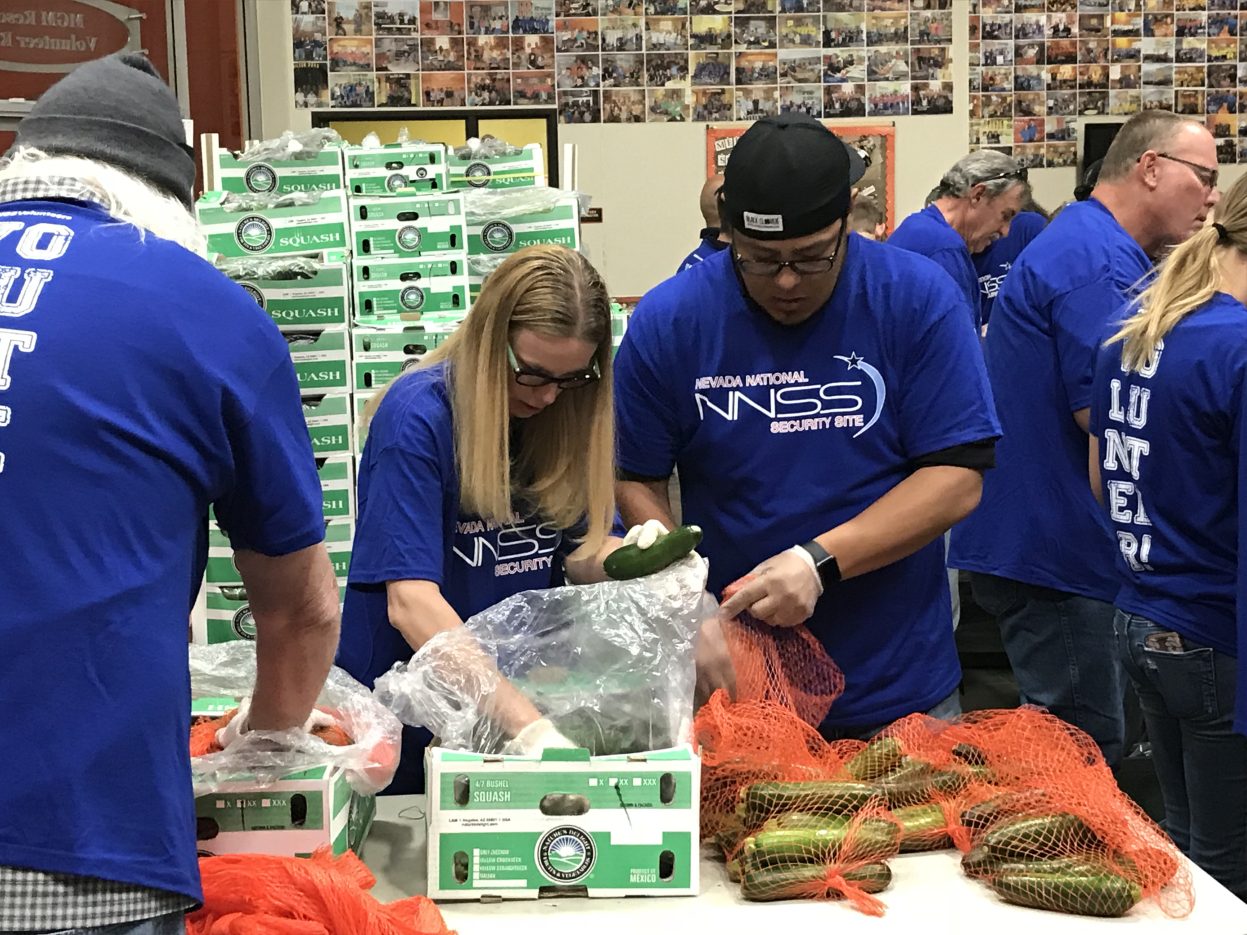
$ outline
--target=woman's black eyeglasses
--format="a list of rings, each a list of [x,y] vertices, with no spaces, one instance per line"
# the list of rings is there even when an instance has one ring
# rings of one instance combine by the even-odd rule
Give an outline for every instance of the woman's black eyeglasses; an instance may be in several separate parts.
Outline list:
[[[561,376],[554,376],[542,371],[523,366],[519,363],[513,350],[508,343],[507,350],[509,363],[517,383],[529,387],[541,387],[554,384],[561,389],[573,389],[583,387],[600,379],[600,371],[596,358],[588,370]]]

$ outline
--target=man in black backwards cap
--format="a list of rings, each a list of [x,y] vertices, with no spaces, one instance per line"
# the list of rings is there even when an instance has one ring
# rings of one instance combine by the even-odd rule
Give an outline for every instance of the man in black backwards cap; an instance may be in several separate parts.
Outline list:
[[[619,505],[628,523],[673,522],[666,482],[674,466],[679,469],[685,521],[702,526],[713,591],[750,576],[722,609],[726,617],[746,611],[765,625],[790,628],[807,623],[845,673],[847,687],[822,726],[827,737],[865,736],[907,713],[957,714],[960,673],[954,642],[941,535],[975,507],[999,432],[968,302],[933,261],[850,234],[851,190],[863,171],[860,157],[817,121],[792,114],[760,120],[739,139],[726,167],[720,209],[733,231],[733,246],[652,290],[638,305],[618,357],[616,390],[620,462]]]

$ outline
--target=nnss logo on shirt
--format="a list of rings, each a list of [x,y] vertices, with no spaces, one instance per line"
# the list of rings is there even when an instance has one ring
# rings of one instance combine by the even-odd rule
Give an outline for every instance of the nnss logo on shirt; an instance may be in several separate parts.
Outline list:
[[[562,538],[561,530],[551,523],[516,520],[505,524],[477,519],[466,519],[456,522],[454,553],[464,562],[475,569],[492,565],[495,577],[552,569],[554,557]]]
[[[880,371],[854,352],[847,356],[833,355],[832,359],[844,365],[843,378],[822,382],[808,378],[806,370],[703,376],[695,379],[694,396],[701,422],[718,419],[734,423],[757,419],[770,419],[770,433],[775,434],[833,429],[852,430],[854,439],[866,432],[878,421],[886,399],[886,388]]]

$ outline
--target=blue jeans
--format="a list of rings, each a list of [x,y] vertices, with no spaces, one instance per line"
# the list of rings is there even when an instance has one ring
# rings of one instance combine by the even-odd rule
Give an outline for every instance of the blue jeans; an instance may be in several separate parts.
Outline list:
[[[869,740],[893,722],[863,727],[821,727],[820,732],[826,740],[852,739]],[[952,693],[926,712],[928,716],[942,720],[951,720],[961,715],[959,689],[955,689]]]
[[[1007,656],[1018,683],[1022,703],[1040,706],[1090,735],[1099,746],[1109,766],[1116,769],[1122,759],[1125,736],[1125,678],[1113,634],[1114,609],[1111,604],[1044,587],[979,573],[971,574],[972,593],[977,604],[997,619]]]
[[[185,913],[175,912],[157,917],[101,927],[58,930],[51,932],[42,932],[38,935],[184,935],[186,930]]]
[[[1147,636],[1168,631],[1144,617],[1118,610],[1114,622],[1116,639],[1124,666],[1138,694],[1152,747],[1152,757],[1165,806],[1165,829],[1178,847],[1194,862],[1241,899],[1247,899],[1247,739],[1232,730],[1237,678],[1236,658],[1183,638],[1183,652],[1167,652],[1145,646]]]

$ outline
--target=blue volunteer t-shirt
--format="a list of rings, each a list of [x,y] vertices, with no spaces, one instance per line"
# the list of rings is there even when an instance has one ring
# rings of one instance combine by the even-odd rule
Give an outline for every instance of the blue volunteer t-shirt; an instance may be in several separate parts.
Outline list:
[[[1092,428],[1099,441],[1104,508],[1117,536],[1116,571],[1121,587],[1116,604],[1219,651],[1238,657],[1239,633],[1247,619],[1247,569],[1242,560],[1244,553],[1243,499],[1247,494],[1247,309],[1230,295],[1219,293],[1179,322],[1164,339],[1161,352],[1143,372],[1123,372],[1120,343],[1101,348],[1097,356],[1092,403]],[[1236,703],[1236,731],[1247,729],[1247,695],[1241,692]]]
[[[1150,260],[1104,206],[1094,199],[1070,205],[1023,251],[998,296],[984,349],[1004,436],[996,448],[996,468],[986,474],[980,507],[952,531],[949,566],[984,573],[1110,602],[1117,593],[1113,541],[1105,519],[1090,490],[1088,478],[1088,437],[1072,416],[1090,405],[1094,358],[1108,321],[1118,319],[1126,298],[1151,268]]]
[[[981,324],[989,324],[992,309],[1000,288],[1013,264],[1026,246],[1043,230],[1047,223],[1043,215],[1035,212],[1025,211],[1020,213],[1011,221],[1008,235],[995,240],[983,251],[971,256],[978,278],[980,294]]]
[[[935,203],[906,218],[888,239],[887,244],[927,257],[935,262],[949,274],[964,297],[976,329],[980,326],[979,313],[980,305],[978,279],[966,242],[949,224]]]
[[[6,761],[0,786],[0,865],[99,877],[200,898],[189,756],[188,615],[205,567],[207,518],[210,504],[235,546],[280,556],[323,540],[321,494],[288,346],[248,293],[181,247],[113,220],[99,207],[72,202],[28,201],[0,205],[0,269],[16,270],[0,303],[0,538],[4,546],[0,592],[0,683],[11,710],[0,724],[0,748]]]
[[[725,253],[650,290],[635,311],[615,365],[620,467],[643,476],[665,477],[678,465],[684,520],[705,530],[700,552],[709,559],[709,587],[714,594],[770,557],[853,518],[910,475],[915,458],[949,447],[990,438],[998,433],[978,342],[963,300],[930,260],[850,234],[845,263],[831,300],[811,318],[795,327],[780,326],[748,300]],[[846,675],[846,690],[829,715],[828,726],[868,726],[932,707],[957,687],[960,673],[953,635],[942,541],[938,540],[890,566],[828,588],[808,624]]]
[[[728,244],[718,239],[718,232],[713,229],[702,231],[702,238],[700,243],[682,262],[675,272],[679,273],[692,268],[714,255],[726,249]]]
[[[454,446],[453,419],[445,364],[410,372],[391,386],[370,425],[358,482],[358,514],[337,664],[369,687],[396,662],[408,660],[414,651],[389,620],[385,584],[394,580],[427,580],[438,585],[443,596],[463,621],[521,591],[544,589],[563,584],[563,560],[576,548],[575,531],[565,531],[520,506],[510,523],[501,524],[461,512]],[[422,779],[422,749],[429,739],[428,731],[405,731],[400,773],[389,791],[412,791]]]

